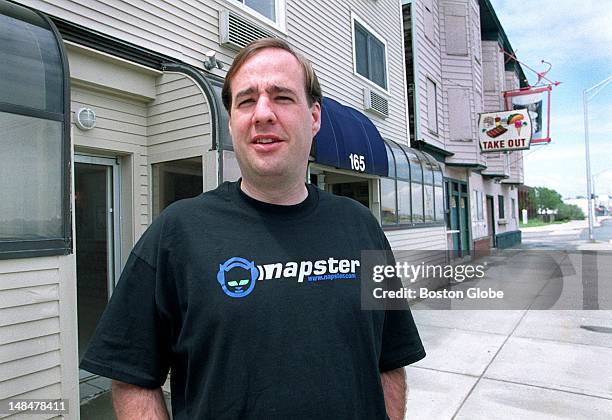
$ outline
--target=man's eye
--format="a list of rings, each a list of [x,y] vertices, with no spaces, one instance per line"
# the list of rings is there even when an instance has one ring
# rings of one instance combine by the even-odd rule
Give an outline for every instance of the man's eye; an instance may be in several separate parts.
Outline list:
[[[247,99],[240,101],[238,104],[238,106],[247,105],[254,102],[254,100],[252,99]]]
[[[277,99],[275,100],[279,101],[284,102],[292,102],[293,100],[293,98],[286,96],[279,96],[275,98]]]

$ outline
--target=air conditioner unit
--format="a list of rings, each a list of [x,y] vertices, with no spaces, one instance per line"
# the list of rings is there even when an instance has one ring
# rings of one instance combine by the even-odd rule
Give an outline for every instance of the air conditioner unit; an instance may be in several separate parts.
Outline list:
[[[262,28],[235,12],[224,9],[220,11],[219,21],[220,31],[220,43],[225,46],[238,50],[244,47],[254,40],[270,37],[275,37],[274,34]]]
[[[371,111],[379,115],[384,117],[388,117],[389,113],[389,104],[388,99],[368,88],[364,88],[364,107],[366,111]]]

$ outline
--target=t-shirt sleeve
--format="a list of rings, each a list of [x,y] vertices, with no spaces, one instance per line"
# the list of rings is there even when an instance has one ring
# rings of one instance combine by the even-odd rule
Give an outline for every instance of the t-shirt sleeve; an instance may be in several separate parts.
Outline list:
[[[90,372],[131,384],[147,388],[156,388],[164,383],[169,370],[171,345],[169,326],[160,314],[157,297],[161,292],[156,273],[158,270],[132,251],[110,301],[99,322],[95,333],[81,362],[80,367]]]
[[[408,308],[407,310],[389,310],[385,312],[380,360],[379,361],[379,370],[382,372],[399,368],[416,362],[424,358],[426,354],[421,341],[410,311]]]
[[[424,358],[426,354],[408,304],[405,302],[404,309],[394,310],[386,310],[382,336],[382,340],[381,353],[379,361],[379,370],[382,372],[399,368],[416,362]],[[388,259],[387,264],[391,265],[395,265],[395,260],[391,251],[391,247],[383,231],[378,226],[381,244],[381,249],[388,251]],[[399,282],[397,278],[393,280]]]

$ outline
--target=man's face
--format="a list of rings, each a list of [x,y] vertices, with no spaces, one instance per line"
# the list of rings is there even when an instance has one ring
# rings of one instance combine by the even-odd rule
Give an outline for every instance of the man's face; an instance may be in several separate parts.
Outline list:
[[[231,83],[232,101],[229,125],[235,152],[244,178],[255,183],[263,177],[276,177],[284,182],[298,181],[304,178],[312,139],[319,129],[320,123],[320,105],[316,103],[309,107],[304,87],[304,71],[295,57],[290,53],[282,49],[268,48],[257,53],[246,61],[236,74]]]

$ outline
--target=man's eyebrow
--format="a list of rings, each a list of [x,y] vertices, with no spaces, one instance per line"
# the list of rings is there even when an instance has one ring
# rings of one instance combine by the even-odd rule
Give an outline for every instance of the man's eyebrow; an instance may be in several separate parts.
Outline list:
[[[235,97],[236,99],[240,97],[253,95],[252,94],[256,91],[255,90],[253,87],[249,87],[249,88],[242,90],[238,92],[237,93]]]
[[[296,92],[293,89],[286,87],[278,85],[273,85],[267,88],[266,87],[266,92],[270,94],[273,93],[277,93],[275,94],[282,93],[287,93],[296,96]]]

